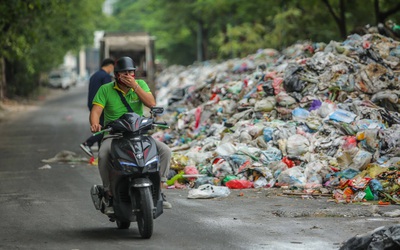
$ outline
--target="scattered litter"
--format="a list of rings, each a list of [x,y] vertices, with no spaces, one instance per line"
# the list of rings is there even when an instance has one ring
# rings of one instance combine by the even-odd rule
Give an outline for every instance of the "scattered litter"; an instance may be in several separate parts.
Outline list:
[[[47,164],[43,166],[38,168],[38,169],[42,170],[45,169],[49,169],[53,168],[49,165]]]
[[[396,209],[396,210],[388,212],[383,213],[383,216],[388,217],[392,217],[392,218],[396,217],[400,217],[400,210],[398,209]]]
[[[76,153],[71,151],[63,150],[55,155],[53,158],[47,159],[43,159],[42,162],[49,163],[54,163],[58,162],[67,163],[75,163],[82,162],[87,163],[88,161],[88,159],[86,158],[78,157]]]
[[[225,197],[229,196],[230,192],[229,187],[210,185],[212,184],[205,184],[203,185],[202,185],[197,188],[190,189],[188,193],[188,198],[192,199],[196,199],[203,198],[203,199],[210,198]]]

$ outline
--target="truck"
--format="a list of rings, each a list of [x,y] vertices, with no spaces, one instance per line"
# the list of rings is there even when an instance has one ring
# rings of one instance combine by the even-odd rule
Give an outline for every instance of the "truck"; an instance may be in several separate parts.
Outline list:
[[[154,96],[156,92],[155,79],[156,70],[155,63],[155,38],[148,33],[144,32],[105,32],[103,36],[100,40],[100,51],[99,55],[100,63],[106,58],[110,58],[116,60],[121,57],[126,56],[131,57],[135,63],[137,69],[135,74],[137,79],[143,79],[149,86]]]

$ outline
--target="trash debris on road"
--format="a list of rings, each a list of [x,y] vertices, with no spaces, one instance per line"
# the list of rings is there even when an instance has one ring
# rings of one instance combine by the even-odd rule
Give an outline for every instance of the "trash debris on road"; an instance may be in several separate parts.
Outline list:
[[[194,198],[192,199],[201,198],[212,198],[227,197],[230,193],[230,191],[228,187],[222,186],[216,186],[209,184],[205,184],[195,188],[191,189],[188,194],[188,198]]]
[[[64,163],[77,163],[82,162],[86,163],[88,162],[87,158],[78,156],[75,152],[65,150],[58,152],[54,157],[47,159],[42,159],[42,162],[47,163],[55,163],[59,162]]]
[[[53,168],[49,165],[47,164],[43,166],[38,168],[40,170],[46,169],[50,169]]]

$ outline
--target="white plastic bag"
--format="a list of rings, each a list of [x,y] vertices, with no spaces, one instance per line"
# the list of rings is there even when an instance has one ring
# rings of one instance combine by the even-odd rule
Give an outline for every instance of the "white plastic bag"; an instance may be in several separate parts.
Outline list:
[[[286,185],[290,187],[303,187],[306,183],[306,178],[304,174],[298,166],[296,166],[291,168],[287,169],[280,173],[277,179],[278,183],[281,185]]]
[[[357,115],[349,111],[341,109],[336,109],[334,112],[329,115],[329,119],[332,120],[339,122],[342,122],[349,123],[353,122]]]
[[[299,134],[295,134],[295,135],[290,136],[287,141],[287,153],[290,155],[296,156],[300,156],[308,152],[309,150],[310,143],[308,139],[305,137]]]
[[[198,187],[199,188],[189,190],[188,197],[189,198],[193,199],[206,198],[227,197],[230,193],[230,191],[228,187],[224,186],[217,186],[209,184],[204,184]]]
[[[231,155],[236,153],[237,149],[232,143],[228,142],[223,144],[218,145],[215,151],[218,155],[226,156],[227,155]]]
[[[267,186],[268,182],[265,177],[259,177],[254,183],[254,188],[261,188]]]

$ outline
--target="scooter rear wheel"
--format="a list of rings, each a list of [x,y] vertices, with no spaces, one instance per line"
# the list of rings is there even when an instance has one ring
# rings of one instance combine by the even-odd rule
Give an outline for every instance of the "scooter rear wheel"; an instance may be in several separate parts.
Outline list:
[[[140,211],[137,216],[137,222],[140,234],[143,238],[147,239],[151,237],[152,236],[153,228],[153,199],[151,193],[150,188],[140,188]]]

